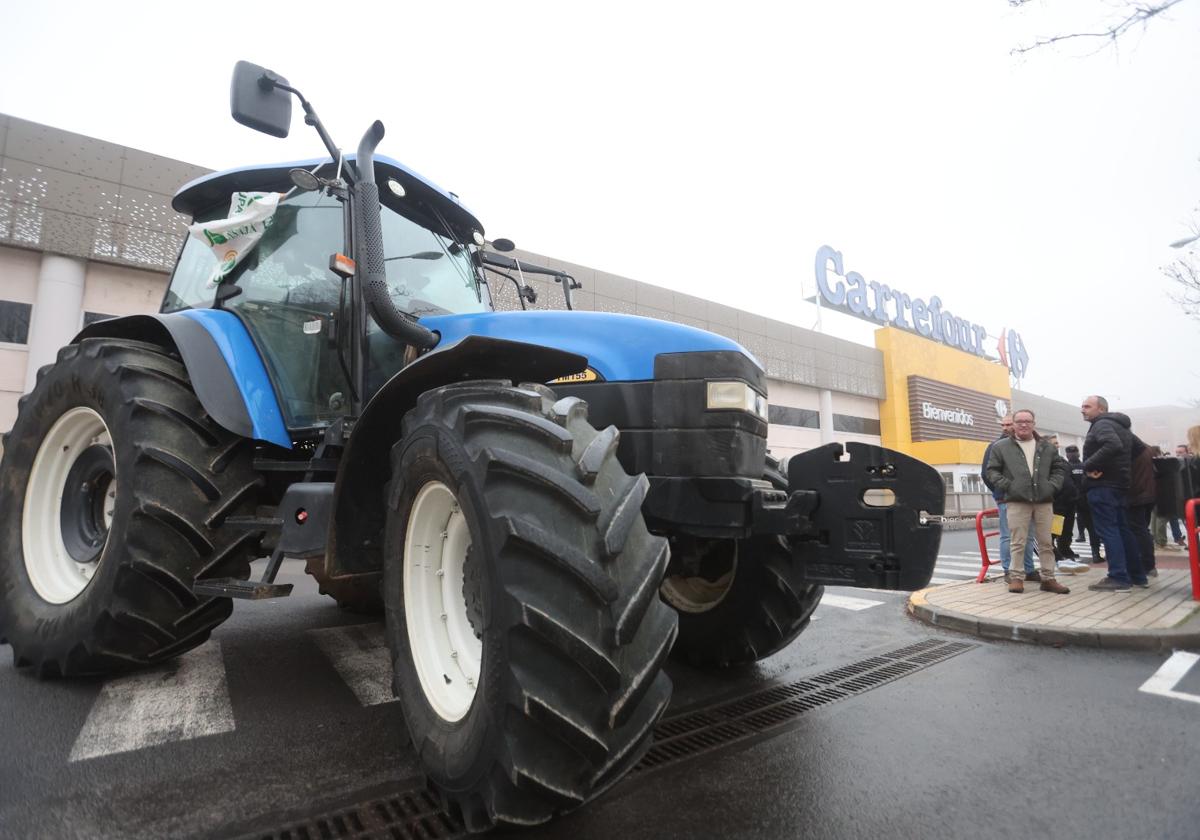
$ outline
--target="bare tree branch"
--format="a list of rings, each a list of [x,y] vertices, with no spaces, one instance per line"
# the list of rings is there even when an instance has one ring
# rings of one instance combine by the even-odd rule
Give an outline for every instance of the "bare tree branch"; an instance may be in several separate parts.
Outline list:
[[[1125,16],[1105,30],[1094,32],[1067,33],[1038,40],[1031,44],[1013,48],[1010,54],[1019,55],[1047,46],[1073,39],[1102,39],[1110,44],[1115,42],[1130,29],[1139,26],[1145,27],[1154,18],[1184,0],[1157,0],[1157,2],[1149,2],[1131,3],[1126,6]],[[1009,0],[1009,5],[1015,9],[1027,4],[1031,0]]]
[[[1188,255],[1163,268],[1163,273],[1177,284],[1176,294],[1169,295],[1188,315],[1200,319],[1200,266],[1198,266],[1194,255]]]

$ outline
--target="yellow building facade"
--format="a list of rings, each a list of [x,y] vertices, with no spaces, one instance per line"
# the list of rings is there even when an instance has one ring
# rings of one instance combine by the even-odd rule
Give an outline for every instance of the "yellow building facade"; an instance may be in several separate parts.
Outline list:
[[[881,445],[912,456],[933,465],[979,464],[989,442],[1000,435],[1000,419],[1009,409],[1012,397],[1008,369],[1001,364],[894,327],[886,327],[875,331],[875,346],[883,354],[886,397],[879,405]]]

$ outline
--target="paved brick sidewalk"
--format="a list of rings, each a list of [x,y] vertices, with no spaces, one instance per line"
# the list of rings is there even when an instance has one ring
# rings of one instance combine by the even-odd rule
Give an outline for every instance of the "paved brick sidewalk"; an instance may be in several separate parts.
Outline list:
[[[1164,649],[1200,646],[1200,602],[1192,601],[1190,572],[1185,569],[1161,569],[1147,590],[1135,587],[1128,593],[1092,592],[1086,586],[1103,578],[1103,565],[1086,574],[1058,578],[1072,590],[1069,595],[1057,595],[1040,591],[1037,584],[1028,584],[1024,594],[1009,593],[1001,577],[980,584],[970,581],[934,587],[912,594],[908,606],[909,613],[927,623],[980,636],[1046,644],[1075,644],[1117,648]]]

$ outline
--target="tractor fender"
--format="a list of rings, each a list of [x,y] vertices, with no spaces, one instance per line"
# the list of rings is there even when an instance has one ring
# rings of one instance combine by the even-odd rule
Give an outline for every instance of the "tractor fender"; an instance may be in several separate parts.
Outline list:
[[[168,314],[136,315],[98,321],[84,328],[72,342],[103,337],[141,341],[176,350],[182,359],[197,397],[204,409],[219,426],[239,436],[266,441],[288,449],[292,447],[277,397],[264,363],[245,326],[235,314],[221,310],[197,309]]]
[[[535,344],[470,334],[422,356],[390,378],[371,399],[353,427],[339,465],[334,496],[334,514],[327,545],[326,568],[334,575],[375,571],[382,567],[381,535],[385,516],[385,487],[390,478],[390,448],[401,436],[401,420],[424,392],[447,384],[476,379],[502,379],[517,382],[544,382],[585,369],[588,357]]]

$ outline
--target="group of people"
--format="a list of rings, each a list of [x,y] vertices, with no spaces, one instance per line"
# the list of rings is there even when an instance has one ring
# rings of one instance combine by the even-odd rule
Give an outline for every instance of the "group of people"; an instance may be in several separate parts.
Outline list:
[[[992,492],[999,510],[1000,556],[1009,592],[1022,594],[1026,582],[1038,582],[1041,590],[1066,595],[1071,590],[1057,579],[1059,572],[1087,571],[1071,547],[1076,511],[1079,515],[1081,537],[1086,529],[1090,538],[1093,563],[1107,562],[1108,575],[1088,588],[1095,591],[1124,592],[1149,586],[1149,578],[1157,576],[1154,551],[1166,543],[1166,525],[1170,523],[1176,545],[1187,545],[1178,521],[1185,499],[1200,497],[1200,425],[1188,429],[1188,443],[1178,446],[1175,458],[1165,457],[1159,448],[1148,446],[1132,432],[1129,416],[1110,410],[1106,399],[1092,394],[1082,402],[1081,415],[1090,425],[1081,454],[1077,446],[1067,446],[1065,459],[1058,451],[1056,437],[1038,435],[1034,412],[1024,408],[1002,419],[1002,436],[987,447],[981,470],[985,483]],[[1052,536],[1055,514],[1063,517],[1057,547]],[[1022,569],[1012,569],[1012,557],[1021,558]],[[1033,568],[1035,543],[1041,569]]]

